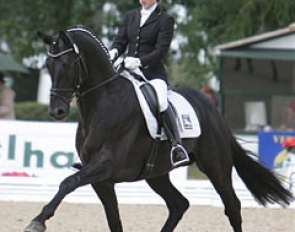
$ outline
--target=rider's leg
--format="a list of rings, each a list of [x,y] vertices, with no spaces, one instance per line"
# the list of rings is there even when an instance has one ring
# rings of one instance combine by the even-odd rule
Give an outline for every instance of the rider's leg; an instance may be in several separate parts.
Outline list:
[[[156,91],[158,99],[161,116],[163,126],[167,136],[171,142],[172,146],[171,153],[171,161],[173,166],[175,167],[183,165],[188,163],[189,162],[189,158],[187,153],[182,144],[174,113],[172,109],[168,104],[167,97],[167,86],[166,82],[160,79],[155,79],[149,82],[151,83],[149,84],[153,85]]]
[[[172,144],[171,155],[171,161],[173,165],[175,167],[187,164],[189,162],[189,158],[187,153],[183,146],[182,147],[182,142],[179,133],[173,110],[172,110],[171,106],[168,106],[168,107],[165,111],[161,113],[162,123],[165,130],[167,136],[170,140]]]

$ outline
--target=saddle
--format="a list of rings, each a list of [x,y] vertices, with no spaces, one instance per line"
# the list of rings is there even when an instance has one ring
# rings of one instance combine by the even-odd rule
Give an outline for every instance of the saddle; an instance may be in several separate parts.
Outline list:
[[[160,138],[162,141],[167,139],[163,129],[159,131],[159,115],[157,108],[158,106],[156,93],[154,88],[143,77],[136,74],[131,73],[125,69],[121,74],[122,76],[130,81],[134,87],[141,109],[145,118],[145,120],[150,136],[154,139]],[[196,138],[200,136],[201,130],[198,118],[196,113],[188,101],[184,97],[172,90],[168,90],[168,101],[175,113],[176,120],[181,138]]]

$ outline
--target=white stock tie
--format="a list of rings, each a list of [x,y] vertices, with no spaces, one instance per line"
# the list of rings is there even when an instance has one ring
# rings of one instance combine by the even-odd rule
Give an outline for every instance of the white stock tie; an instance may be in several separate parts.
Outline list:
[[[141,11],[141,15],[140,26],[144,25],[144,24],[150,15],[151,12],[148,10],[142,9]]]

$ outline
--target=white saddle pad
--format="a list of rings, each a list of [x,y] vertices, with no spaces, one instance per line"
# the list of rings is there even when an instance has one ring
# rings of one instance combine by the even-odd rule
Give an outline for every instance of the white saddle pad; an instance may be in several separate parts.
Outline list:
[[[184,97],[177,93],[173,91],[169,90],[168,93],[168,98],[174,107],[176,111],[177,115],[177,122],[181,138],[195,138],[201,135],[201,130],[198,118],[194,110],[188,101]],[[147,127],[152,138],[156,139],[160,137],[163,140],[167,139],[163,129],[160,136],[157,132],[158,127],[158,123],[156,119],[151,111],[149,106],[147,102],[140,89],[140,86],[145,82],[141,82],[136,79],[126,71],[123,71],[121,75],[128,79],[133,85],[141,107],[143,113],[146,121]]]

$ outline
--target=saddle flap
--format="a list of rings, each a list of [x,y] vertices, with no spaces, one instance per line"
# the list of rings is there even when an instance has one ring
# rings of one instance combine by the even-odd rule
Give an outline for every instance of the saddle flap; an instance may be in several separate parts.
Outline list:
[[[196,113],[189,102],[181,95],[171,90],[169,91],[168,92],[168,98],[175,110],[177,116],[178,126],[179,124],[180,136],[183,138],[195,138],[201,135],[201,130],[198,118]]]
[[[176,114],[176,118],[181,138],[195,138],[200,136],[201,130],[198,118],[196,113],[189,102],[185,98],[179,94],[169,89],[168,94],[168,99],[174,109]],[[164,134],[163,129],[161,135],[158,134],[158,122],[156,118],[149,105],[144,95],[141,90],[142,86],[146,83],[136,79],[126,71],[123,71],[121,75],[129,80],[133,85],[142,111],[145,118],[146,124],[151,137],[155,139],[160,137],[162,141],[163,140],[167,139],[166,135]]]

